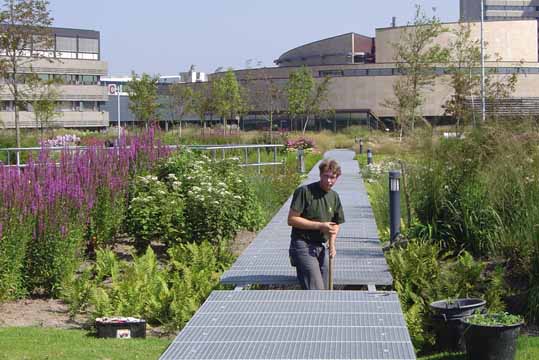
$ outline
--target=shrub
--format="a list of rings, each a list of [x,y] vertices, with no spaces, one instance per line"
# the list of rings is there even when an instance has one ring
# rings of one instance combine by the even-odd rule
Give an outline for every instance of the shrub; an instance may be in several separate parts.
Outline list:
[[[186,151],[170,158],[161,165],[158,170],[158,175],[160,179],[174,175],[182,185],[180,191],[185,202],[189,204],[184,211],[186,241],[201,242],[205,240],[215,243],[231,239],[239,229],[256,229],[260,227],[263,220],[260,205],[247,181],[236,160],[211,161],[207,156]]]
[[[181,241],[185,237],[184,208],[184,203],[182,195],[180,191],[181,183],[178,181],[173,173],[168,176],[170,185],[159,180],[156,176],[150,175],[137,177],[134,183],[131,201],[129,205],[127,219],[127,228],[130,234],[134,235],[138,250],[144,249],[149,245],[152,240],[160,239],[170,244]]]

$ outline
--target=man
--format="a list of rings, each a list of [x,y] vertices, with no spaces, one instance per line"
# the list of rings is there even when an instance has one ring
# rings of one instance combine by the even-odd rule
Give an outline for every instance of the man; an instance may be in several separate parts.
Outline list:
[[[306,290],[323,290],[328,288],[328,257],[335,257],[336,253],[335,241],[341,224],[345,222],[342,206],[338,194],[332,188],[341,174],[340,166],[335,160],[325,159],[319,166],[321,180],[298,188],[294,193],[288,216],[288,225],[292,226],[290,247],[289,252],[292,265],[296,267],[298,279],[302,288]]]

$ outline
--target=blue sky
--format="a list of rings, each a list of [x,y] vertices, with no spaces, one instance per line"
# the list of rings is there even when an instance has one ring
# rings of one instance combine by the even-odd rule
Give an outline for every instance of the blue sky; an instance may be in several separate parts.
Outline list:
[[[309,42],[353,31],[373,37],[375,28],[389,26],[392,16],[397,16],[397,25],[404,25],[413,19],[415,4],[419,4],[430,14],[435,6],[437,16],[444,21],[458,21],[459,1],[455,0],[293,0],[149,0],[50,0],[50,9],[56,26],[97,30],[101,32],[102,59],[108,62],[110,75],[120,75],[129,74],[131,70],[153,74],[170,75],[187,70],[192,63],[198,71],[212,72],[219,67],[245,68],[248,59],[253,59],[252,63],[260,62],[265,66],[273,66],[273,61],[287,50]]]

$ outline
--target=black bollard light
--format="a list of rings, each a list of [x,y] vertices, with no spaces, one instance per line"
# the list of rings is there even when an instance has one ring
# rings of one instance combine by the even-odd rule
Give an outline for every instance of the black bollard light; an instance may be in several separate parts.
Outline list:
[[[363,141],[361,138],[359,141],[359,154],[363,154]]]
[[[373,154],[371,149],[367,149],[367,164],[370,165],[373,163]]]
[[[389,200],[390,222],[390,243],[393,244],[400,232],[401,215],[400,210],[400,177],[401,175],[399,171],[394,170],[389,172]]]
[[[305,174],[305,167],[304,154],[304,150],[300,148],[297,150],[298,166],[298,171],[303,174],[304,172]]]

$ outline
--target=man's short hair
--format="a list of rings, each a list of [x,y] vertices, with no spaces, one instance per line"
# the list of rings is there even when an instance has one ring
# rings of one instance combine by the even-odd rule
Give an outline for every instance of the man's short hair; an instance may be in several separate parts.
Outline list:
[[[321,162],[319,166],[320,174],[322,174],[328,171],[331,171],[333,175],[340,176],[341,174],[341,168],[337,161],[332,159],[326,159]]]

